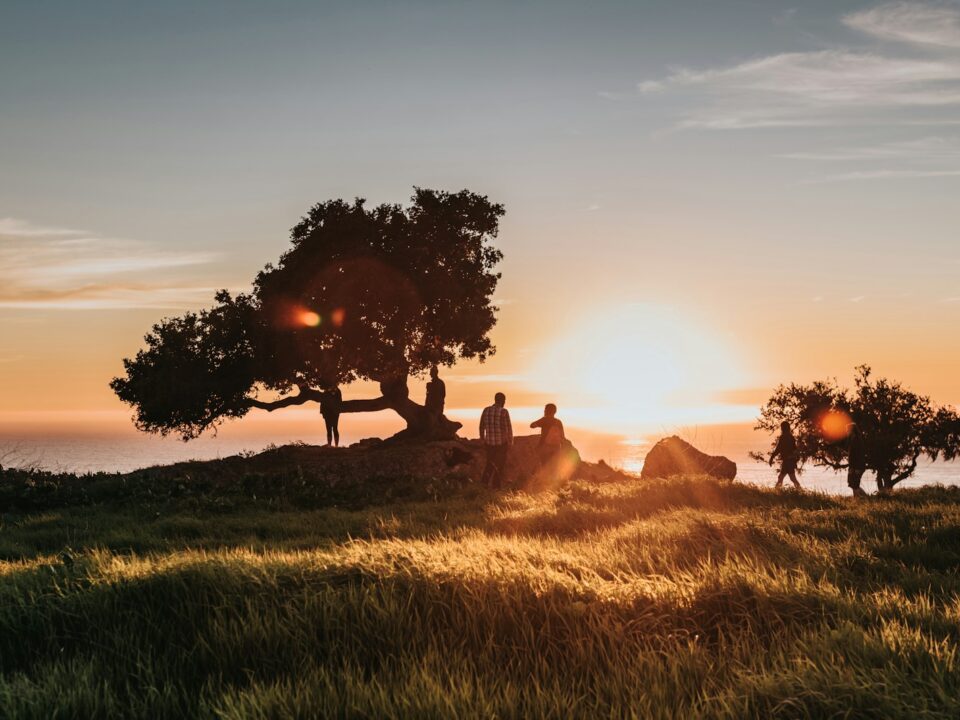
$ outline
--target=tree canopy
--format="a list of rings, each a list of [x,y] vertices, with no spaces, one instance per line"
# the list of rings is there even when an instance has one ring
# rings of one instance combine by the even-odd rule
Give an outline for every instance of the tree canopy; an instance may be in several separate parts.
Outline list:
[[[110,382],[114,392],[136,410],[135,423],[142,430],[193,438],[227,418],[241,417],[254,407],[268,410],[320,400],[323,389],[367,379],[380,384],[380,397],[343,402],[342,413],[392,409],[404,418],[409,435],[451,436],[460,425],[432,415],[409,398],[408,379],[435,365],[450,366],[467,357],[484,360],[496,351],[488,335],[497,320],[492,298],[500,276],[495,270],[503,254],[493,244],[504,208],[469,190],[453,193],[416,188],[410,205],[384,204],[368,209],[364,200],[331,200],[314,205],[291,231],[291,248],[256,275],[251,292],[234,295],[220,290],[211,309],[161,321],[145,337],[146,346],[133,358],[124,360],[125,375]]]
[[[928,397],[919,395],[903,387],[900,383],[873,376],[870,368],[864,365],[857,368],[852,389],[841,388],[835,380],[818,381],[808,385],[780,385],[762,409],[756,428],[777,433],[783,420],[789,423],[796,439],[799,462],[840,470],[849,467],[852,436],[859,443],[858,454],[865,469],[875,472],[879,489],[887,490],[913,474],[921,457],[953,459],[960,454],[960,418],[952,408],[936,406]],[[754,458],[766,459],[765,454],[753,453]]]

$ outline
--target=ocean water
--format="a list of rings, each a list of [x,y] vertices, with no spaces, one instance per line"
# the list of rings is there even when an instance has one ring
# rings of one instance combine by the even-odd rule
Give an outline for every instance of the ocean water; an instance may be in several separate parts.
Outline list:
[[[897,488],[908,488],[929,485],[960,486],[960,462],[925,462],[921,461],[914,476],[898,483]],[[804,489],[822,493],[843,495],[850,494],[845,472],[838,473],[828,469],[808,466],[798,476],[798,480]],[[776,484],[778,468],[754,461],[745,453],[732,453],[728,456],[737,463],[737,481],[770,488]],[[643,457],[649,446],[637,447],[625,446],[619,457],[614,456],[613,464],[633,473],[639,473],[643,466]],[[876,482],[873,474],[866,474],[860,485],[868,494],[877,490]],[[793,487],[788,477],[784,482],[784,487]]]
[[[216,436],[207,436],[185,443],[175,438],[165,438],[139,433],[126,425],[101,431],[72,429],[44,431],[37,427],[0,427],[0,464],[7,467],[28,466],[58,471],[85,472],[126,472],[147,466],[172,464],[181,461],[218,459],[244,452],[258,452],[269,446],[301,442],[314,445],[323,443],[322,425],[317,418],[307,422],[272,422],[248,427],[243,431],[228,427]],[[644,456],[654,440],[636,442],[612,435],[592,434],[571,428],[568,433],[586,460],[604,459],[608,464],[637,475],[642,469]],[[772,487],[776,480],[776,469],[747,458],[747,445],[731,441],[717,445],[701,434],[699,446],[710,454],[725,454],[738,464],[737,481]],[[929,484],[960,485],[960,463],[921,463],[914,477],[900,483],[898,487],[916,487]],[[804,489],[833,494],[848,494],[845,475],[820,468],[809,468],[798,477]],[[385,436],[399,429],[394,422],[386,429],[381,421],[352,422],[342,433],[342,445],[348,445],[365,437]],[[861,484],[869,493],[876,489],[874,478],[867,474]]]

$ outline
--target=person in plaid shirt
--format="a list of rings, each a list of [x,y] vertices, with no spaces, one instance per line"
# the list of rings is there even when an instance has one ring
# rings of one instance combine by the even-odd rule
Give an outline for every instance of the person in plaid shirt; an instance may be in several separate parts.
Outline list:
[[[496,393],[494,404],[485,408],[481,414],[480,425],[480,437],[486,448],[487,460],[482,477],[482,482],[494,489],[500,489],[507,458],[508,450],[513,441],[512,427],[509,413],[505,407],[506,396],[502,393]]]

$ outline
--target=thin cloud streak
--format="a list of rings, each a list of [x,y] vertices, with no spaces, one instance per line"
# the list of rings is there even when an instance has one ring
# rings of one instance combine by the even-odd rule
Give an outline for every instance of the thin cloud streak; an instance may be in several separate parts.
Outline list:
[[[691,112],[679,125],[688,128],[733,129],[787,126],[821,126],[841,124],[863,117],[874,120],[877,109],[899,110],[922,107],[933,109],[960,105],[960,59],[930,59],[890,58],[871,53],[842,50],[823,50],[812,52],[781,53],[723,68],[700,70],[676,69],[663,80],[643,82],[637,87],[642,94],[658,94],[673,89],[695,89],[703,92],[713,102],[710,106]]]
[[[883,169],[879,170],[855,171],[825,176],[818,178],[802,181],[802,184],[815,184],[867,180],[885,180],[960,177],[960,169],[942,170],[916,170],[894,169]]]
[[[960,48],[960,8],[952,5],[919,3],[915,2],[894,2],[847,15],[843,19],[843,23],[851,28],[879,38],[909,43],[954,48]]]
[[[55,227],[39,226],[26,221],[10,217],[0,218],[0,237],[6,236],[27,237],[45,237],[72,236],[88,234],[87,231]]]
[[[210,303],[217,289],[212,287],[174,287],[159,285],[138,285],[134,286],[110,285],[96,285],[62,291],[35,291],[0,292],[0,308],[9,309],[103,310],[126,309],[179,309]]]
[[[797,160],[838,162],[849,161],[888,160],[892,159],[914,161],[940,161],[960,158],[960,138],[952,137],[929,137],[910,140],[885,143],[869,146],[853,147],[817,152],[800,152],[781,154],[776,157]]]
[[[0,222],[0,307],[13,308],[97,309],[106,308],[170,308],[187,306],[195,300],[197,288],[184,288],[157,278],[157,272],[209,263],[218,255],[204,252],[159,252],[151,244],[123,239],[105,238],[81,230],[37,225],[16,218],[3,218]],[[137,277],[150,273],[150,281],[136,281]],[[202,288],[209,299],[211,288]]]

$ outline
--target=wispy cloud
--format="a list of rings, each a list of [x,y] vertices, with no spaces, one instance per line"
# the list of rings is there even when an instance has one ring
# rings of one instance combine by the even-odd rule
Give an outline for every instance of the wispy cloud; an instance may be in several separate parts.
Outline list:
[[[932,4],[913,2],[894,2],[850,14],[843,18],[843,23],[852,28],[880,38],[904,42],[955,48],[960,48],[960,9],[957,5],[944,3]]]
[[[664,77],[647,79],[637,85],[641,96],[669,95],[688,106],[677,118],[678,128],[739,131],[754,128],[896,127],[899,139],[859,146],[809,150],[779,155],[792,160],[854,163],[847,171],[807,180],[803,184],[831,182],[960,177],[960,137],[902,137],[903,132],[930,133],[932,127],[956,125],[960,103],[960,0],[937,3],[890,2],[838,18],[838,22],[867,36],[899,43],[895,49],[876,42],[874,48],[841,47],[769,55],[734,64],[697,69],[674,67]]]
[[[849,147],[813,152],[798,152],[781,154],[777,157],[800,160],[821,161],[856,161],[877,160],[940,161],[960,159],[960,137],[926,137],[908,140],[894,141],[865,146]]]
[[[625,100],[631,97],[630,93],[601,90],[602,91],[597,91],[597,96],[603,99],[617,102]]]
[[[867,118],[874,120],[877,109],[939,108],[960,105],[960,59],[940,58],[891,58],[873,53],[845,50],[823,50],[812,52],[781,53],[727,67],[703,70],[675,69],[663,80],[642,82],[638,87],[642,94],[661,93],[671,89],[694,89],[707,97],[708,105],[691,111],[681,122],[681,126],[717,129],[734,129],[787,126],[821,126],[850,123]]]
[[[525,376],[517,374],[480,374],[476,375],[460,374],[449,374],[447,379],[455,382],[469,384],[496,383],[511,383],[522,382],[527,379]]]
[[[0,237],[8,236],[25,237],[65,237],[89,234],[85,231],[58,227],[39,226],[17,218],[5,217],[0,219]]]
[[[960,177],[960,169],[940,170],[883,169],[876,170],[854,171],[829,175],[804,181],[804,184],[815,184],[835,182],[870,180],[886,180],[932,178]]]
[[[13,218],[1,218],[0,223],[0,307],[80,309],[105,308],[176,308],[193,304],[201,288],[183,287],[181,282],[162,282],[163,271],[206,263],[216,258],[215,254],[200,252],[164,252],[147,243],[123,239],[108,238],[84,231],[67,228],[44,226]],[[204,294],[208,299],[212,288],[202,288]]]

